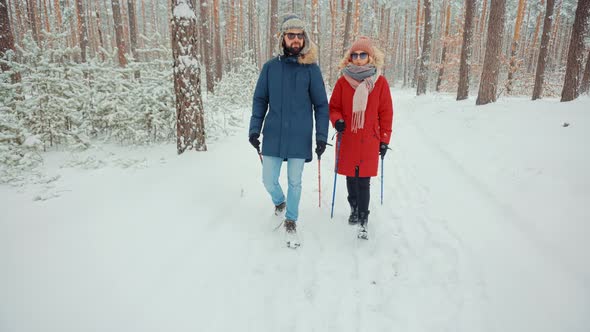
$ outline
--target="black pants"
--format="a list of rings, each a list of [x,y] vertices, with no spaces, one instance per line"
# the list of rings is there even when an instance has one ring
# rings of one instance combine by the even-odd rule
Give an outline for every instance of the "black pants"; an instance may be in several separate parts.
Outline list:
[[[360,177],[348,177],[346,178],[348,194],[348,200],[351,206],[357,206],[359,212],[368,212],[368,209],[370,197],[370,177]]]

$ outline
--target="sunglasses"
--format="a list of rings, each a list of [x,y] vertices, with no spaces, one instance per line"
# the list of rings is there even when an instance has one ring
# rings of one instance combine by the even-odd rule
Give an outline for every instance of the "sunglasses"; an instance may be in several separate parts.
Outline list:
[[[304,33],[287,33],[285,34],[289,40],[293,40],[296,37],[301,40],[303,40],[305,37]]]
[[[363,60],[367,58],[368,56],[368,54],[364,52],[360,53],[352,53],[351,55],[351,59],[353,60],[357,60],[355,59],[359,58]]]

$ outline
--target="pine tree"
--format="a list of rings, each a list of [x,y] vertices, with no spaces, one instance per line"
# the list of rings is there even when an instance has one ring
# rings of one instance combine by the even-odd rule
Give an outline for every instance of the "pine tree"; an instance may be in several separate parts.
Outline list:
[[[20,73],[12,71],[8,63],[14,57],[15,53],[15,48],[14,39],[8,15],[9,9],[6,0],[0,0],[0,71],[5,72],[11,71],[10,78],[11,76],[11,83],[16,83],[20,81]]]
[[[222,78],[223,55],[221,49],[221,33],[220,29],[219,8],[219,0],[213,0],[214,20],[214,40],[215,68],[215,78],[218,80]],[[255,40],[254,33],[249,37]],[[249,2],[254,6],[253,0]],[[253,10],[252,16],[256,15]],[[253,17],[249,18],[254,21]]]
[[[516,57],[519,45],[520,33],[523,20],[524,16],[524,12],[526,5],[526,0],[519,0],[518,8],[517,13],[517,17],[514,29],[514,34],[511,46],[510,63],[509,62],[508,78],[506,84],[506,90],[507,94],[511,94],[513,87],[512,88],[513,79],[514,75],[517,70],[517,61]]]
[[[116,41],[116,45],[118,49],[118,56],[119,66],[124,67],[127,65],[127,60],[125,56],[126,49],[124,40],[123,31],[123,26],[121,14],[121,10],[119,0],[111,0],[114,24],[115,35]]]
[[[129,33],[130,49],[132,54],[135,61],[139,61],[139,55],[137,51],[138,45],[137,35],[138,33],[137,25],[136,6],[135,0],[128,0],[128,9],[129,29]],[[136,73],[139,74],[139,72]]]
[[[172,5],[173,14],[172,29],[172,46],[174,63],[173,67],[174,75],[174,85],[176,96],[177,130],[177,151],[179,155],[187,150],[206,151],[203,106],[201,96],[200,68],[197,59],[196,41],[198,28],[193,5],[188,0],[173,0]]]
[[[208,0],[201,0],[200,3],[200,19],[199,19],[201,31],[200,30],[201,37],[201,41],[203,48],[203,66],[205,67],[206,79],[206,87],[208,92],[212,92],[214,87],[214,82],[215,82],[213,61],[211,57],[212,55],[213,47],[210,36],[209,11]]]
[[[588,94],[590,90],[590,52],[589,50],[588,55],[586,60],[586,64],[583,77],[582,82],[580,86],[580,93],[583,94]]]
[[[268,59],[272,58],[273,52],[273,45],[275,45],[275,39],[278,34],[278,0],[270,0],[270,13],[269,11],[270,19],[270,26],[268,38]]]
[[[497,90],[500,61],[500,55],[502,51],[502,40],[504,33],[505,10],[506,0],[491,1],[487,36],[486,51],[485,53],[484,64],[480,81],[478,96],[476,102],[477,105],[483,105],[491,102],[495,102],[497,97],[496,94]]]
[[[417,95],[425,94],[428,82],[428,77],[430,60],[431,46],[432,33],[431,16],[431,0],[424,0],[424,33],[422,49],[422,53],[420,57],[420,66],[418,74],[417,89]]]
[[[77,30],[79,35],[79,44],[81,52],[81,61],[86,63],[87,59],[88,37],[86,13],[82,4],[82,0],[76,0],[75,4],[77,16],[78,28]]]
[[[561,96],[561,102],[575,100],[579,94],[579,85],[581,77],[580,77],[583,59],[584,43],[584,37],[588,28],[588,18],[590,15],[590,0],[579,0],[578,2],[573,29],[569,46],[565,79]]]
[[[345,24],[343,42],[342,47],[342,55],[344,55],[348,49],[350,45],[352,18],[352,0],[348,0],[347,3],[347,8]]]
[[[444,34],[442,40],[443,45],[441,57],[441,62],[440,66],[439,73],[436,85],[436,91],[439,92],[444,74],[447,52],[447,41],[449,36],[450,30],[451,8],[451,4],[447,2],[445,9],[444,25],[445,24],[444,30]]]
[[[463,40],[461,52],[461,56],[459,74],[459,83],[457,93],[457,100],[462,100],[467,99],[469,94],[470,72],[470,63],[472,52],[473,24],[475,13],[475,0],[465,0],[465,19],[463,33]]]
[[[537,67],[535,77],[535,81],[533,90],[532,101],[542,97],[544,81],[547,56],[549,49],[549,45],[552,27],[554,7],[555,0],[547,0],[546,7],[543,29],[539,53],[537,63]]]

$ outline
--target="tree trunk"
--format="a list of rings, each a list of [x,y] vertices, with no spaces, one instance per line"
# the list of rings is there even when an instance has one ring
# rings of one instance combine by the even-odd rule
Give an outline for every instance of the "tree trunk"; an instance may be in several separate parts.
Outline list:
[[[432,28],[431,19],[431,0],[424,0],[424,33],[421,57],[420,58],[420,67],[417,85],[417,95],[425,94],[428,84],[431,47]]]
[[[50,22],[48,13],[47,4],[46,0],[43,0],[43,7],[44,15],[45,31],[49,33],[51,32]]]
[[[112,9],[113,15],[116,43],[118,50],[118,58],[120,67],[125,67],[127,64],[127,60],[125,56],[125,45],[123,35],[123,28],[119,0],[111,0]]]
[[[347,5],[347,10],[345,24],[342,53],[342,55],[344,55],[348,49],[350,45],[351,34],[352,26],[352,9],[353,3],[352,5],[352,0],[348,0]]]
[[[86,12],[82,4],[82,0],[76,0],[75,4],[77,16],[77,24],[79,40],[79,44],[81,51],[81,63],[85,63],[87,60],[88,36],[86,18]]]
[[[147,36],[147,28],[146,13],[145,9],[146,5],[145,4],[145,0],[141,0],[141,5],[142,23],[142,32],[143,36]],[[143,38],[142,39],[143,41]]]
[[[459,80],[456,100],[463,100],[467,99],[469,94],[470,74],[470,60],[472,52],[473,22],[475,14],[475,0],[465,0],[465,18],[463,36],[459,74]]]
[[[524,16],[524,12],[526,4],[526,0],[519,0],[519,3],[517,13],[517,17],[514,30],[514,34],[511,46],[510,62],[509,64],[508,77],[506,85],[506,93],[510,95],[512,91],[512,83],[514,74],[517,70],[517,61],[516,56],[519,45],[520,33],[521,28]]]
[[[414,74],[412,78],[412,87],[414,87],[416,82],[417,82],[419,69],[419,64],[420,48],[419,44],[420,38],[420,32],[421,10],[421,0],[417,0],[417,4],[416,27],[414,43],[415,47],[414,48],[414,58],[412,62],[414,66]]]
[[[129,40],[131,52],[134,61],[136,62],[140,61],[139,56],[137,49],[138,45],[137,35],[138,35],[137,21],[136,10],[136,5],[135,0],[128,0],[128,6],[129,32]],[[135,79],[138,79],[142,76],[139,69],[134,72]]]
[[[130,46],[131,52],[135,61],[139,61],[139,55],[137,52],[138,42],[137,35],[138,33],[137,24],[136,7],[135,0],[127,0],[128,4],[128,8],[129,30],[129,36]],[[138,75],[140,72],[135,73]]]
[[[407,48],[409,43],[408,42],[408,11],[406,8],[404,16],[404,22],[403,43],[403,48],[402,46],[403,54],[402,52],[403,58],[403,87],[407,87],[408,72],[407,63],[408,65],[407,57],[409,56],[410,52],[408,52]]]
[[[552,34],[550,39],[551,43],[549,51],[550,56],[546,57],[548,62],[545,66],[549,65],[557,67],[556,63],[557,63],[556,57],[559,41],[558,37],[558,32],[561,27],[561,11],[563,0],[559,0],[556,4],[556,8],[554,16],[552,21],[553,29]]]
[[[486,49],[479,89],[476,105],[482,105],[496,101],[497,97],[496,95],[500,63],[500,56],[502,52],[502,40],[504,32],[505,10],[506,0],[499,0],[491,2],[487,36]]]
[[[198,28],[193,6],[189,0],[172,0],[173,17],[171,31],[172,47],[174,63],[173,67],[176,102],[177,126],[177,153],[180,154],[187,150],[206,151],[204,117],[204,113],[201,95],[200,70],[197,58],[196,38],[198,38]]]
[[[14,9],[16,18],[16,22],[13,22],[13,25],[17,25],[18,29],[18,33],[14,36],[16,40],[16,43],[20,42],[22,39],[26,30],[25,23],[24,15],[22,12],[20,1],[14,1]]]
[[[330,6],[331,28],[330,48],[329,50],[330,54],[329,59],[329,68],[328,81],[330,86],[332,86],[335,79],[333,76],[334,72],[333,68],[334,60],[334,51],[335,47],[334,42],[336,30],[336,22],[338,13],[337,8],[336,0],[330,0]]]
[[[311,9],[311,13],[312,29],[311,33],[313,37],[313,41],[318,44],[318,65],[322,66],[321,65],[321,54],[320,36],[319,32],[320,28],[320,22],[319,7],[318,0],[312,0]]]
[[[566,74],[561,98],[561,102],[575,100],[579,94],[579,87],[582,64],[583,60],[584,44],[584,37],[588,27],[588,18],[590,14],[590,0],[579,0],[576,12],[575,19],[571,36],[569,47],[566,70]]]
[[[535,82],[533,92],[532,100],[540,99],[542,96],[544,81],[544,76],[547,57],[549,49],[549,43],[551,34],[554,8],[555,0],[547,0],[545,16],[540,48],[537,63],[537,67],[535,77]]]
[[[257,13],[256,8],[256,2],[252,0],[247,0],[247,10],[248,28],[248,32],[250,48],[252,55],[251,57],[255,64],[259,63],[258,62],[257,57],[258,52],[258,48],[256,34],[256,17]],[[218,30],[218,24],[216,21],[215,26],[215,30]],[[216,64],[222,59],[216,58]],[[215,42],[217,42],[217,37],[215,37]],[[220,77],[216,75],[218,78]],[[218,15],[218,13],[215,14]]]
[[[352,35],[354,39],[359,36],[360,15],[360,0],[355,0],[354,12],[354,16],[353,20],[354,22],[353,33]]]
[[[483,46],[486,36],[485,31],[487,19],[489,5],[488,4],[488,0],[483,0],[482,8],[482,12],[480,17],[477,38],[477,49],[475,62],[476,60],[478,64],[481,64],[482,54],[483,50]]]
[[[446,62],[447,46],[447,41],[450,31],[450,26],[451,6],[449,2],[445,9],[445,16],[444,20],[445,24],[444,31],[444,35],[442,41],[443,45],[442,47],[441,62],[440,66],[439,73],[436,85],[436,92],[440,92],[440,87],[442,83],[442,79],[444,75],[444,71]]]
[[[540,25],[542,18],[543,13],[544,12],[540,11],[537,17],[532,44],[532,46],[529,46],[530,54],[530,55],[527,68],[527,72],[531,72],[532,71],[532,67],[535,65],[534,61],[536,53],[537,47],[538,37],[540,30]],[[541,7],[543,5],[544,1],[545,0],[540,0]]]
[[[212,46],[210,35],[209,15],[209,11],[208,0],[201,0],[200,5],[200,17],[199,21],[201,25],[201,40],[203,48],[203,64],[205,68],[206,78],[206,87],[208,92],[213,92],[214,84],[215,80],[214,75],[214,69],[211,56],[212,50]]]
[[[220,80],[223,73],[222,66],[223,68],[223,52],[221,52],[221,32],[219,24],[219,0],[213,0],[213,18],[215,29],[215,39],[214,43],[215,51],[215,79]],[[253,34],[250,38],[254,38]]]
[[[103,36],[102,27],[100,17],[100,13],[98,4],[95,1],[95,12],[97,31],[99,47],[99,51],[98,52],[102,61],[105,61],[105,55],[103,51],[105,47]]]
[[[35,42],[39,45],[41,40],[38,23],[37,16],[36,5],[36,1],[34,0],[26,0],[27,6],[28,20],[28,24],[31,29],[33,38]]]
[[[270,0],[270,24],[268,44],[268,59],[272,58],[273,54],[273,46],[275,43],[275,39],[276,39],[279,27],[278,26],[278,0]]]
[[[11,27],[9,19],[9,9],[6,0],[0,0],[0,59],[4,58],[7,52],[10,51],[15,52],[14,38]],[[11,80],[13,84],[19,82],[20,82],[20,73],[13,73],[11,76]],[[0,71],[5,72],[11,70],[10,66],[4,63],[0,63]]]
[[[587,57],[583,78],[582,81],[580,88],[580,94],[588,94],[590,90],[590,50]]]

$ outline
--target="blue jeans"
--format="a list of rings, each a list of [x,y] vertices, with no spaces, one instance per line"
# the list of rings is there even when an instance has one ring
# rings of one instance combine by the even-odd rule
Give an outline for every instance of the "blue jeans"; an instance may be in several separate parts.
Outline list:
[[[287,160],[288,174],[288,190],[286,202],[286,212],[285,219],[290,220],[297,221],[298,217],[298,209],[301,195],[302,181],[302,172],[306,159],[290,158]],[[275,206],[285,202],[285,197],[279,182],[280,171],[283,162],[283,158],[268,156],[264,156],[263,161],[263,183],[266,189],[271,196],[272,201]]]

